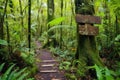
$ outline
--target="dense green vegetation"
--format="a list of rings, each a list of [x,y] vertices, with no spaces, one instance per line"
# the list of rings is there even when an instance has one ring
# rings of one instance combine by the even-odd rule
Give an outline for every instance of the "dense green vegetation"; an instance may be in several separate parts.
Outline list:
[[[35,52],[36,48],[35,41],[39,41],[42,45],[42,48],[47,48],[52,52],[54,56],[58,57],[61,62],[59,69],[65,70],[66,74],[65,74],[68,79],[73,80],[77,80],[81,79],[90,80],[88,79],[95,80],[120,80],[120,9],[119,0],[0,0],[0,80],[34,80],[34,76],[36,74],[37,68],[35,64],[36,60],[35,56]],[[75,20],[75,14],[93,15],[101,17],[101,24],[95,24],[95,26],[99,27],[99,34],[96,36],[86,36],[80,35],[78,30],[77,24]],[[33,78],[28,78],[32,76]]]

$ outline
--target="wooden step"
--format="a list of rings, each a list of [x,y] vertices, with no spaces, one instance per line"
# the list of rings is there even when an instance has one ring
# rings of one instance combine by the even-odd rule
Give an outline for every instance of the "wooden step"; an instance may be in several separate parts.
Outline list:
[[[60,79],[54,79],[54,78],[51,80],[62,80]]]
[[[42,67],[52,67],[56,64],[44,64],[42,65],[40,66]]]
[[[57,62],[57,60],[44,60],[41,62]]]
[[[59,71],[56,70],[42,70],[39,72],[44,73],[54,73]]]
[[[50,66],[46,67],[41,67],[38,69],[43,70],[58,70],[59,68],[55,66],[51,67]]]

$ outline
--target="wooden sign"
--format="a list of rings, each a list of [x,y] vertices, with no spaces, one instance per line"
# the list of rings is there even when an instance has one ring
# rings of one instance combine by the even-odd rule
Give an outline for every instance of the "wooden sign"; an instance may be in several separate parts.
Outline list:
[[[82,35],[87,35],[94,36],[98,34],[99,32],[99,31],[98,27],[95,27],[89,24],[84,24],[86,25],[79,25],[79,34]]]
[[[100,17],[96,16],[89,15],[85,15],[77,14],[76,17],[76,21],[77,23],[81,23],[94,24],[100,24],[101,22],[101,21]]]

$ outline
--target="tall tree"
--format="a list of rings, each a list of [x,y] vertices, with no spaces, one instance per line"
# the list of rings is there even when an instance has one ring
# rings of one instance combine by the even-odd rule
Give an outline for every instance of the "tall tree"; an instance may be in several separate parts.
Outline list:
[[[5,8],[1,10],[3,10],[3,14],[4,15],[0,14],[0,39],[4,39],[4,29],[3,25],[4,23],[4,19],[6,12],[8,1],[9,0],[5,0],[5,6],[4,4]]]
[[[22,4],[21,0],[19,0],[20,12],[21,19],[22,31],[23,31],[24,24],[23,17],[23,10],[22,12],[23,8],[22,10]]]
[[[52,21],[54,18],[54,0],[47,0],[47,6],[48,4],[47,10],[48,18],[48,22]],[[50,44],[54,46],[55,46],[56,42],[55,38],[54,38],[50,36],[54,35],[54,32],[52,31],[48,33],[48,41],[46,45],[50,46]],[[50,25],[48,25],[48,30],[50,27]]]
[[[105,35],[107,35],[107,39],[106,43],[107,47],[110,41],[110,39],[109,35],[110,37],[109,32],[110,34],[109,28],[110,28],[109,24],[110,19],[109,18],[109,10],[108,12],[109,9],[108,8],[107,1],[105,0],[103,4],[104,10],[105,8],[104,15],[105,13],[104,20],[104,24],[103,22],[105,29]],[[109,27],[108,27],[108,26],[109,26]]]
[[[11,52],[10,39],[10,33],[8,21],[6,21],[6,27],[7,37],[8,49],[8,55],[11,55],[9,54],[13,52]],[[9,18],[7,16],[6,14],[6,18]]]
[[[74,13],[74,9],[73,0],[71,0],[71,12],[72,12],[70,25],[72,26],[73,18]]]
[[[31,44],[31,0],[28,0],[28,44],[29,50],[30,52]]]
[[[60,28],[60,43],[59,41],[60,45],[59,45],[61,49],[62,47],[62,28]],[[61,0],[61,18],[63,15],[63,0]],[[61,24],[62,26],[62,21]]]
[[[115,22],[116,26],[116,30],[114,31],[116,31],[115,35],[116,37],[119,33],[120,35],[120,32],[118,20],[118,15],[116,13],[116,18]]]
[[[95,37],[93,36],[80,35],[79,32],[79,28],[77,25],[77,36],[78,42],[76,55],[76,59],[80,59],[78,60],[83,64],[85,65],[81,68],[85,68],[83,67],[87,66],[96,64],[100,66],[103,66],[103,64],[100,59],[98,49],[96,48],[96,44]],[[89,4],[91,0],[75,0],[75,8],[76,6],[75,10],[76,14],[91,15],[95,14],[94,13],[94,10],[93,5],[91,5]],[[86,72],[86,70],[83,71]],[[83,25],[82,23],[81,25]]]
[[[48,13],[47,12],[48,16],[48,22],[49,22],[54,19],[54,0],[47,0],[47,4],[48,6],[47,11]],[[49,25],[48,28],[50,27]]]

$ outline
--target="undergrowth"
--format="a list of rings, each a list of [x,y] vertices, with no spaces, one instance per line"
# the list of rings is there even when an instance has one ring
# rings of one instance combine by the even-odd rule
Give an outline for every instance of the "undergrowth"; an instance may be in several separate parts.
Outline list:
[[[15,64],[13,64],[9,67],[8,68],[7,70],[3,71],[3,69],[5,65],[5,63],[4,63],[0,65],[0,80],[36,80],[34,78],[30,78],[29,75],[30,72],[27,71],[26,73],[27,68],[19,69],[20,68],[15,68]]]

